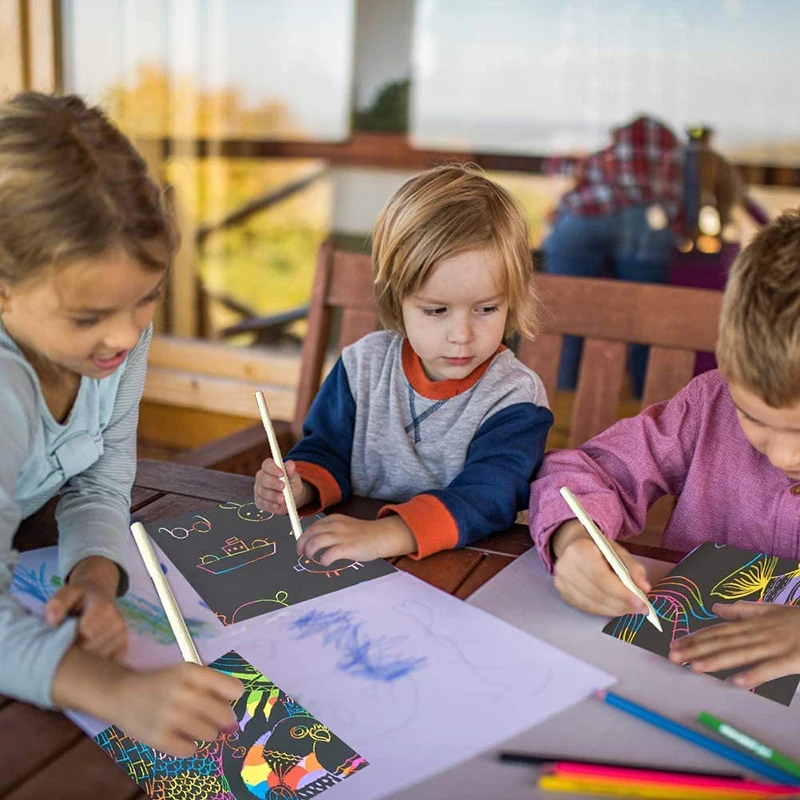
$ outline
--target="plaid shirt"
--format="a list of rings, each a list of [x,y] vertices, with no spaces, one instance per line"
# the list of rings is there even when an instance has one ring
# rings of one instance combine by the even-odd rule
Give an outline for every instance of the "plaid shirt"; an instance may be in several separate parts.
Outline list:
[[[683,148],[671,130],[660,122],[648,117],[639,117],[628,125],[615,129],[611,146],[582,159],[566,158],[548,158],[547,174],[573,175],[576,182],[575,187],[563,196],[553,215],[557,218],[568,212],[580,215],[593,216],[609,214],[625,206],[661,204],[670,223],[677,221],[683,202]]]

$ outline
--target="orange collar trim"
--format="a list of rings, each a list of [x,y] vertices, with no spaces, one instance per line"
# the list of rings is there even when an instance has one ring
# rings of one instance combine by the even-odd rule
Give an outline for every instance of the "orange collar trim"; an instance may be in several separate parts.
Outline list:
[[[497,349],[494,354],[464,378],[435,381],[429,379],[426,374],[419,355],[413,350],[408,340],[404,338],[402,346],[402,364],[405,376],[416,393],[428,399],[436,400],[449,399],[468,390],[478,382],[493,361],[494,357],[507,348],[502,343]]]

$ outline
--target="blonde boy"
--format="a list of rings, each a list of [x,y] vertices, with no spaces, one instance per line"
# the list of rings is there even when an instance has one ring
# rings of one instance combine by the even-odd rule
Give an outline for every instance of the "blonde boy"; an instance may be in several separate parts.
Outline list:
[[[530,491],[531,532],[543,560],[555,574],[556,586],[567,603],[595,614],[614,615],[639,611],[638,602],[617,580],[557,492],[565,484],[576,493],[594,520],[612,541],[633,536],[642,529],[648,507],[663,494],[677,495],[678,502],[663,537],[663,546],[687,551],[707,540],[800,560],[800,213],[790,211],[774,221],[757,235],[734,264],[725,290],[717,352],[719,370],[701,374],[671,400],[648,408],[636,417],[619,422],[577,450],[550,453]],[[714,611],[728,622],[676,641],[670,657],[701,672],[748,666],[734,679],[737,684],[749,688],[782,675],[800,672],[800,607],[740,602],[714,606]],[[650,588],[639,565],[623,547],[611,541],[644,591]]]
[[[427,171],[405,183],[382,210],[373,233],[376,300],[385,330],[369,335],[345,350],[320,390],[304,426],[304,438],[289,452],[286,470],[296,502],[306,513],[326,508],[354,494],[394,501],[383,505],[376,520],[364,521],[334,513],[308,527],[298,543],[298,550],[327,564],[339,559],[363,560],[406,554],[422,557],[440,550],[462,546],[494,531],[507,528],[525,503],[530,479],[541,461],[552,418],[541,381],[502,344],[503,336],[518,331],[533,335],[538,303],[530,287],[531,265],[527,223],[511,195],[477,170],[451,165]],[[282,473],[270,458],[256,475],[255,502],[264,510],[285,514]]]

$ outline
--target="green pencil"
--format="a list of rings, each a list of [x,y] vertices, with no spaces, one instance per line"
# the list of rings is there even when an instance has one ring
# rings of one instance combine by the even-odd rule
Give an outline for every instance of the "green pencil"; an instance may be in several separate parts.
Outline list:
[[[720,720],[704,710],[698,716],[698,721],[703,725],[711,729],[723,737],[737,744],[745,750],[755,755],[794,776],[800,777],[800,763],[725,722]]]

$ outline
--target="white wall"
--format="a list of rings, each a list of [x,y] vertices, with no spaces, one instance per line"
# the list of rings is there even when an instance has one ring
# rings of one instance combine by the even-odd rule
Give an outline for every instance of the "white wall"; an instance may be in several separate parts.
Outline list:
[[[410,171],[358,168],[336,168],[331,171],[333,187],[333,212],[332,229],[340,233],[357,234],[365,234],[370,232],[381,209],[391,196],[405,181],[417,172]]]

